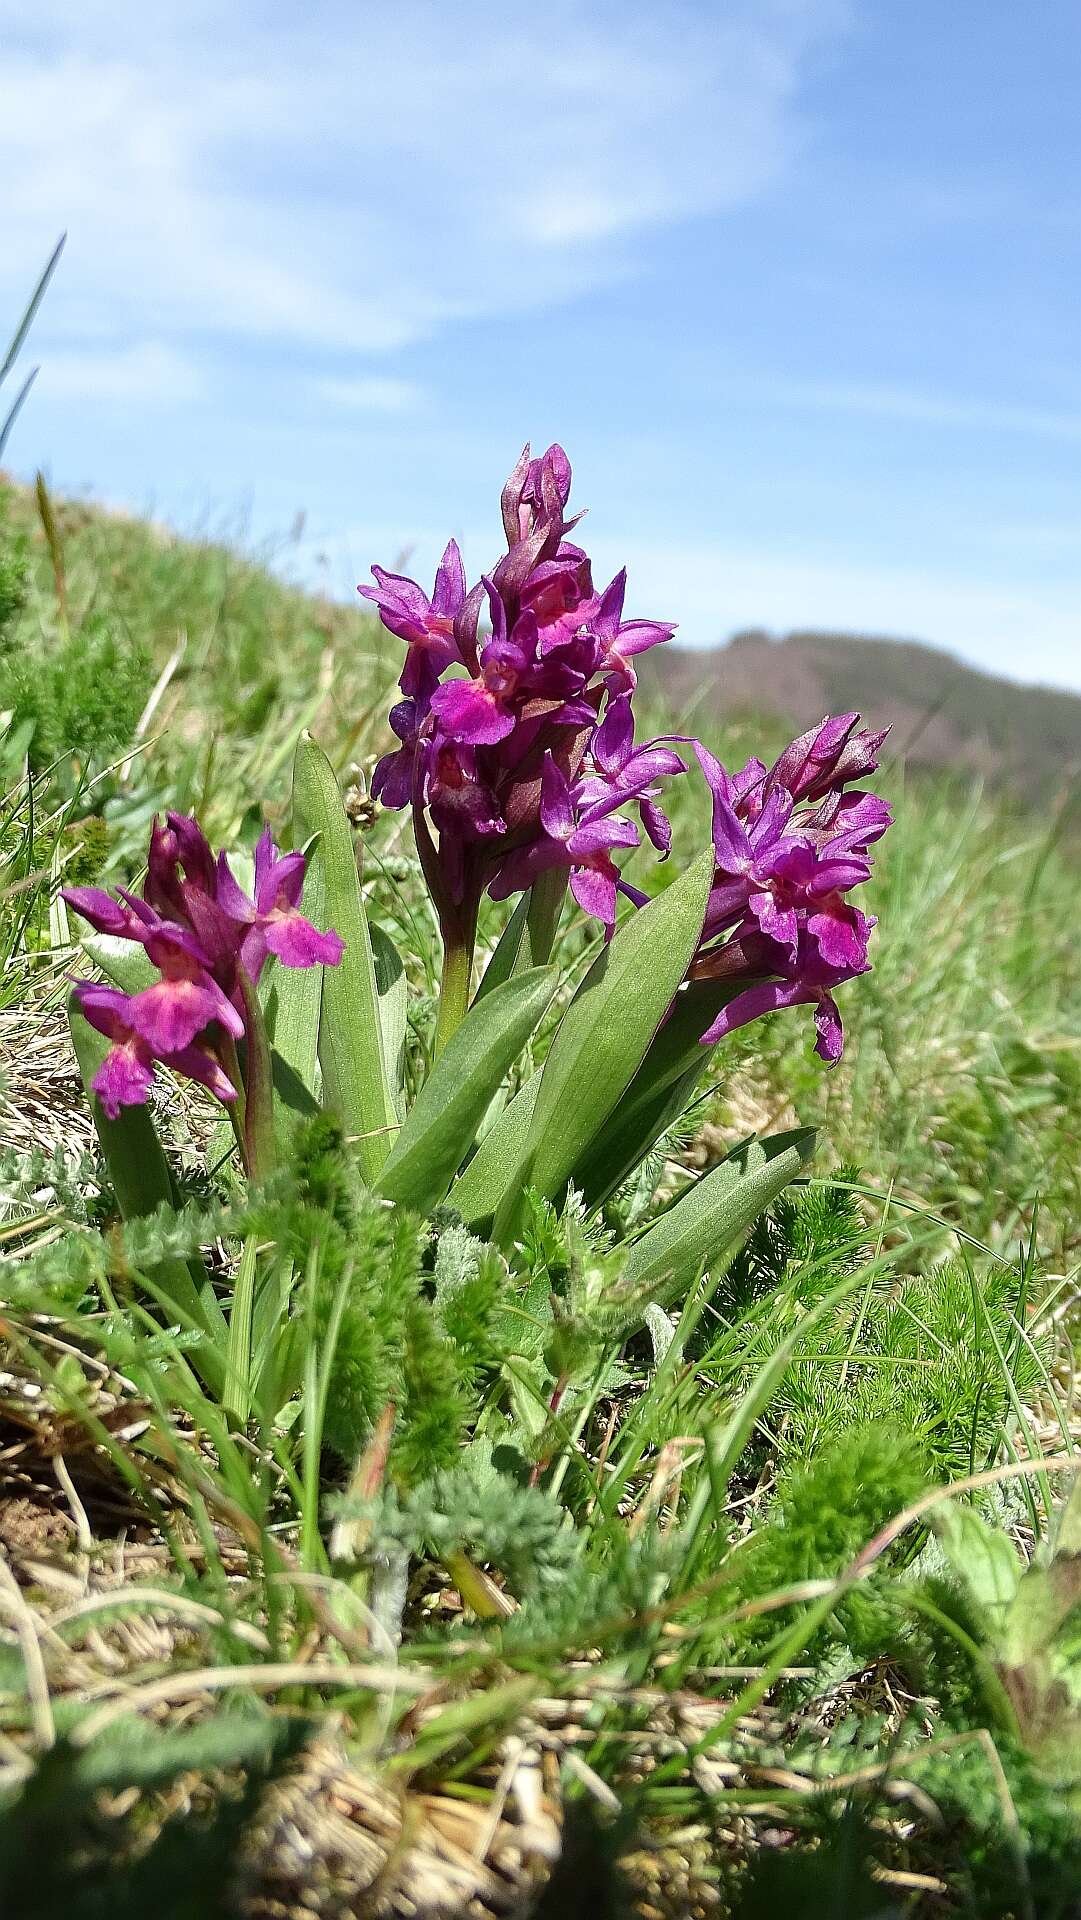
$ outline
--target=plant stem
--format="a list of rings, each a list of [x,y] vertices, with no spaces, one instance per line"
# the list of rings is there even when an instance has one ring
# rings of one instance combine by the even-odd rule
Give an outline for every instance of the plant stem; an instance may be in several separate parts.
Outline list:
[[[460,936],[456,939],[447,938],[445,943],[435,1038],[435,1055],[439,1056],[460,1025],[468,1008],[472,969],[473,941]]]

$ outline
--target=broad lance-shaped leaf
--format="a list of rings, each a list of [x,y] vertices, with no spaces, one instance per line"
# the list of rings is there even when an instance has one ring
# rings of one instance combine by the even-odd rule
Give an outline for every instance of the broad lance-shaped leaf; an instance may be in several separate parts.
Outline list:
[[[116,1201],[124,1221],[152,1215],[160,1206],[175,1207],[176,1198],[169,1170],[148,1106],[124,1106],[115,1120],[109,1119],[91,1085],[111,1042],[87,1023],[72,995],[68,1002],[68,1018],[75,1053],[91,1107],[92,1116]],[[226,1322],[202,1263],[195,1256],[188,1262],[172,1255],[158,1262],[147,1275],[167,1309],[174,1306],[184,1323],[205,1329],[210,1338],[191,1355],[195,1365],[211,1387],[220,1388],[225,1379],[224,1356]]]
[[[717,1047],[703,1046],[700,1039],[722,1007],[741,987],[730,982],[704,981],[690,984],[678,995],[670,1014],[657,1032],[630,1086],[573,1172],[573,1180],[591,1209],[600,1206],[634,1171],[667,1128],[675,1124],[714,1057]]]
[[[539,1069],[506,1106],[451,1189],[447,1199],[467,1225],[474,1226],[492,1219],[514,1180],[525,1150],[541,1080]]]
[[[325,968],[321,966],[287,968],[272,958],[268,971],[269,987],[265,1002],[266,1027],[273,1051],[315,1100],[319,1094],[318,1042]],[[318,840],[305,850],[307,855],[301,904],[306,917],[321,930],[326,926],[325,881]]]
[[[527,951],[527,923],[529,904],[529,892],[521,896],[508,920],[483,972],[474,1000],[475,1004],[522,969],[519,965],[523,952]]]
[[[378,1192],[400,1204],[425,1212],[442,1201],[492,1098],[550,1002],[558,980],[553,969],[535,969],[505,983],[473,1007],[447,1045],[420,1092],[377,1183]]]
[[[550,956],[562,905],[567,893],[566,871],[554,869],[539,876],[533,887],[520,897],[487,964],[475,997],[478,1001],[508,978],[514,977],[536,965],[546,965]]]
[[[355,1138],[361,1172],[373,1184],[388,1154],[399,1123],[385,1068],[374,963],[350,827],[330,761],[306,732],[297,745],[293,771],[293,825],[295,842],[301,844],[318,834],[323,872],[325,925],[336,929],[345,944],[341,964],[324,972],[319,1038],[324,1104],[341,1119],[347,1133]]]
[[[405,1118],[404,1092],[408,1014],[408,986],[402,961],[393,942],[379,925],[372,921],[369,927],[372,948],[385,1069],[398,1120]]]
[[[660,1024],[676,996],[699,942],[714,871],[713,848],[703,852],[677,881],[625,922],[590,969],[563,1017],[545,1064],[522,1167],[496,1218],[496,1239],[504,1239],[513,1232],[520,1190],[530,1185],[547,1199],[559,1193],[633,1079]]]
[[[807,1163],[815,1147],[815,1129],[806,1128],[747,1143],[687,1191],[633,1247],[619,1286],[631,1301],[657,1300],[661,1305],[682,1295],[701,1272],[731,1260],[756,1220]]]

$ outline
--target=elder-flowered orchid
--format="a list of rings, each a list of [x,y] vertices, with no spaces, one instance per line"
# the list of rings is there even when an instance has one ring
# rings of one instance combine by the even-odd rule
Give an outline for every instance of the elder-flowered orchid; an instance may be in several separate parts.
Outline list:
[[[267,829],[255,850],[253,899],[239,885],[224,854],[215,858],[196,820],[170,812],[164,825],[155,820],[142,899],[120,888],[118,899],[98,888],[67,888],[63,897],[96,930],[142,945],[159,978],[136,994],[86,981],[75,981],[75,997],[87,1022],[113,1042],[92,1084],[111,1119],[124,1107],[148,1101],[157,1063],[206,1086],[219,1100],[235,1103],[242,1091],[236,1042],[252,1040],[251,1023],[257,1016],[254,988],[271,953],[289,968],[338,964],[344,947],[336,932],[320,932],[299,910],[305,867],[303,853],[279,854]]]
[[[691,977],[747,981],[746,988],[731,998],[702,1038],[711,1044],[763,1014],[800,1003],[814,1005],[819,1056],[831,1063],[840,1057],[844,1038],[833,990],[869,968],[868,941],[876,921],[851,904],[848,894],[871,877],[871,847],[890,825],[890,806],[873,792],[843,790],[849,781],[874,770],[886,732],[856,732],[857,713],[827,719],[792,743],[768,770],[756,759],[732,775],[698,742],[695,749],[712,794],[716,870],[701,946]]]
[[[659,742],[635,749],[629,699],[637,680],[631,658],[672,636],[672,623],[624,619],[625,570],[598,593],[586,551],[567,537],[576,520],[567,516],[572,470],[563,449],[555,445],[535,459],[526,447],[501,495],[507,552],[468,593],[456,549],[448,548],[431,602],[418,586],[373,569],[378,587],[360,589],[409,648],[400,683],[405,699],[394,708],[389,723],[400,744],[378,762],[371,790],[388,807],[411,805],[422,864],[439,916],[446,951],[471,956],[480,897],[486,889],[498,900],[529,886],[542,873],[565,870],[576,899],[612,931],[618,874],[613,855],[640,843],[638,829],[617,813],[623,803],[636,805],[650,841],[665,854],[672,838],[659,802],[662,781],[685,771],[685,761]],[[478,619],[486,599],[491,629],[486,639],[478,635]]]

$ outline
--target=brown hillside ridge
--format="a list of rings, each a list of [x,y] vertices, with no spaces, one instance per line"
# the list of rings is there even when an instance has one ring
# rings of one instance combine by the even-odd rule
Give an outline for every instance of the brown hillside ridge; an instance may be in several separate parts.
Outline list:
[[[748,630],[715,649],[694,651],[671,645],[641,659],[641,682],[680,715],[693,707],[696,726],[715,716],[766,715],[798,732],[814,724],[828,711],[859,710],[866,726],[892,725],[895,742],[910,764],[979,776],[1049,798],[1081,775],[1081,696],[1052,688],[1018,685],[976,670],[949,653],[919,643],[799,630],[778,639],[761,630]]]

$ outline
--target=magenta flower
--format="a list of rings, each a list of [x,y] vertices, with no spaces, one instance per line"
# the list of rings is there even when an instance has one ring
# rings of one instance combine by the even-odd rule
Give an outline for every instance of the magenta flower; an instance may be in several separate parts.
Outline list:
[[[715,1044],[731,1033],[759,1018],[782,1009],[804,1004],[813,1005],[816,1031],[815,1051],[829,1065],[841,1058],[844,1042],[842,1021],[831,989],[853,976],[853,971],[832,970],[812,961],[798,971],[793,978],[764,981],[730,999],[702,1038],[704,1044]],[[868,971],[866,964],[854,972]]]
[[[78,982],[76,988],[80,1010],[90,1025],[114,1042],[92,1084],[109,1118],[115,1120],[123,1106],[146,1104],[154,1079],[154,1066],[157,1061],[186,1077],[202,1082],[223,1103],[237,1099],[237,1091],[210,1050],[194,1044],[169,1052],[154,1052],[135,1015],[135,998],[116,989]]]
[[[417,585],[373,570],[379,587],[362,589],[409,648],[400,683],[405,696],[389,717],[400,745],[379,760],[372,791],[387,807],[413,806],[417,844],[447,944],[471,949],[480,895],[505,898],[543,872],[564,867],[576,899],[612,929],[618,872],[613,855],[640,841],[632,822],[614,817],[625,802],[638,808],[647,836],[663,855],[671,843],[670,827],[658,803],[663,780],[686,771],[681,757],[658,741],[635,749],[629,699],[636,682],[632,657],[672,635],[672,623],[624,619],[625,571],[598,595],[587,552],[567,537],[576,520],[567,517],[572,470],[563,449],[555,445],[535,459],[526,448],[501,492],[501,509],[508,551],[468,594],[455,547],[452,582],[428,598]],[[478,621],[485,594],[492,619],[490,637],[478,639]],[[424,648],[424,672],[415,663],[418,648]]]
[[[390,710],[389,723],[392,731],[402,744],[399,748],[382,756],[374,769],[371,786],[373,796],[390,809],[401,809],[411,803],[415,773],[423,723],[427,712],[416,699],[410,697],[398,703]]]
[[[853,905],[847,895],[871,876],[870,846],[887,830],[891,816],[887,803],[871,792],[843,791],[849,780],[874,770],[885,733],[855,733],[856,713],[827,720],[791,744],[768,771],[755,759],[737,774],[729,774],[700,743],[695,747],[713,797],[713,837],[717,868],[700,951],[692,967],[692,977],[746,980],[746,988],[731,999],[703,1038],[710,1043],[763,1014],[788,1005],[814,1004],[819,1055],[830,1062],[840,1057],[844,1037],[832,989],[869,968],[868,941],[876,921]]]
[[[609,686],[613,692],[633,691],[637,684],[637,676],[630,662],[633,656],[670,639],[675,631],[674,623],[634,620],[626,621],[622,618],[627,576],[625,568],[618,573],[600,598],[591,625],[600,650],[598,670],[611,676]]]
[[[308,968],[317,964],[337,966],[345,948],[337,932],[320,933],[298,910],[305,876],[305,856],[301,853],[279,854],[268,827],[257,844],[255,855],[255,900],[249,899],[234,878],[224,853],[219,856],[217,875],[217,904],[236,928],[244,929],[238,960],[253,982],[257,982],[269,953],[291,968]]]
[[[510,635],[504,602],[492,583],[486,580],[493,620],[493,635],[480,652],[478,675],[468,679],[453,679],[437,687],[431,696],[430,706],[438,730],[449,738],[471,746],[493,746],[513,732],[516,724],[516,697],[527,680],[537,646],[537,624],[533,613],[522,613]]]
[[[84,1017],[113,1043],[92,1085],[113,1119],[122,1106],[146,1103],[157,1062],[203,1084],[223,1102],[238,1098],[236,1042],[247,1035],[252,996],[244,981],[254,987],[270,954],[289,967],[339,964],[344,945],[335,932],[320,933],[299,911],[305,864],[302,853],[279,854],[267,829],[255,850],[255,900],[241,890],[223,853],[216,861],[196,821],[170,812],[164,826],[154,821],[143,899],[120,889],[120,901],[98,888],[65,889],[66,901],[97,930],[142,944],[160,978],[136,995],[88,982],[75,982],[75,992]]]
[[[634,725],[630,693],[625,693],[609,699],[604,720],[593,734],[589,749],[594,772],[580,783],[580,801],[586,810],[635,801],[650,842],[666,857],[671,847],[671,825],[656,801],[661,791],[658,781],[687,771],[683,759],[659,738],[636,748],[633,741]]]
[[[619,875],[611,852],[639,845],[639,834],[632,822],[610,816],[610,811],[620,804],[619,797],[609,797],[607,812],[597,806],[581,808],[581,789],[574,789],[549,752],[544,759],[539,815],[543,835],[504,859],[490,889],[493,898],[501,899],[530,886],[541,873],[555,867],[567,868],[571,892],[585,911],[601,921],[609,938],[614,927]]]
[[[384,627],[407,642],[408,652],[401,679],[403,693],[422,700],[432,691],[446,667],[460,658],[453,627],[466,597],[464,568],[456,541],[450,540],[438,567],[431,599],[414,581],[373,566],[376,587],[358,586],[358,593],[376,604]]]

